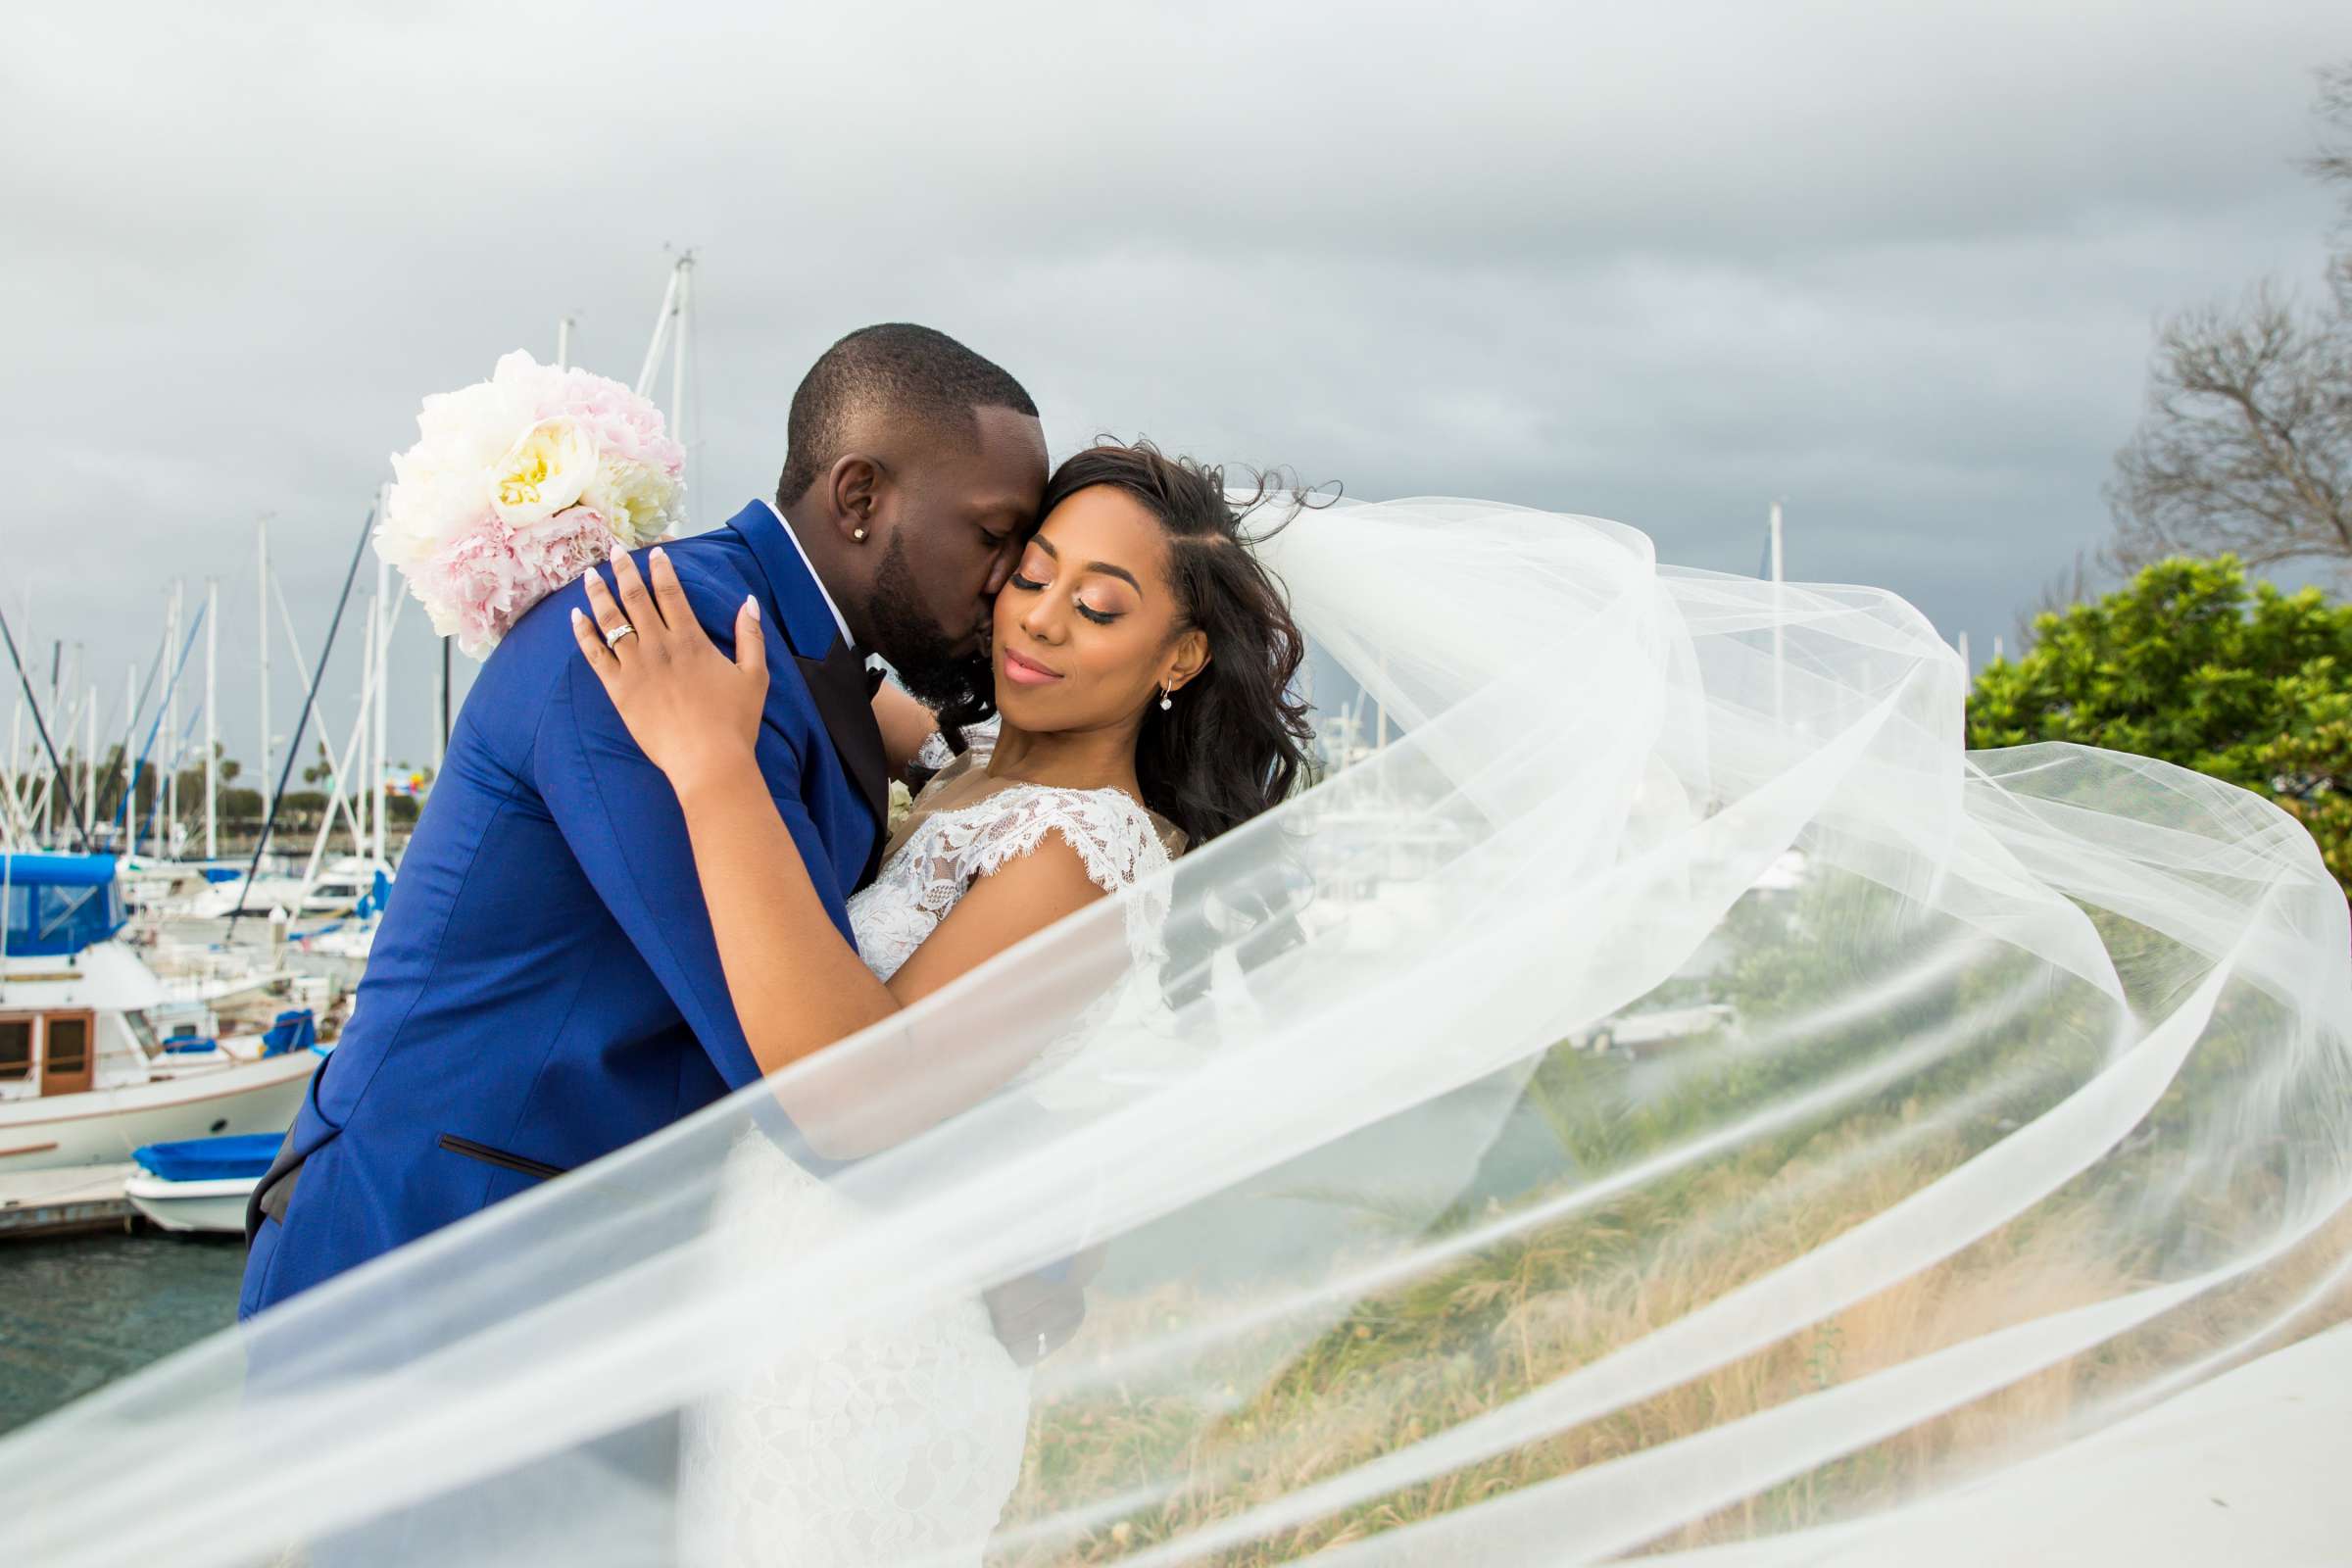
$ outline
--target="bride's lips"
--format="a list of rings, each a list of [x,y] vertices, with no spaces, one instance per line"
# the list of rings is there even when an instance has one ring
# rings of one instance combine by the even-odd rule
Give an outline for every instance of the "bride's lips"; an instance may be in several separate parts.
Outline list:
[[[1004,676],[1017,684],[1033,686],[1047,684],[1061,679],[1060,674],[1006,648],[1002,652]]]

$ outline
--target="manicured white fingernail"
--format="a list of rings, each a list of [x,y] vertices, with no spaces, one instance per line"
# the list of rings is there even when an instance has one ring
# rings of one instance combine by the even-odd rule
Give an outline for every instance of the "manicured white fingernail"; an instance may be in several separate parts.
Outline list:
[[[760,611],[756,596],[748,595],[745,602],[745,609],[756,622],[760,617]]]
[[[571,619],[575,626],[585,622],[588,618],[584,612],[574,606],[569,612]]]
[[[666,553],[661,546],[655,546],[650,553],[650,560],[656,562],[666,562]]]

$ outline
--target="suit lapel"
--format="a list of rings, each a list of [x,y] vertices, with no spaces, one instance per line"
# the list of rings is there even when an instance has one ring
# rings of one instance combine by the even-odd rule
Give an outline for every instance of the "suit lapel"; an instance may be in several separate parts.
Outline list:
[[[764,502],[755,501],[730,520],[728,525],[744,542],[769,585],[774,621],[796,656],[821,660],[840,633],[823,592],[772,510]]]
[[[769,585],[775,621],[791,650],[847,776],[873,816],[872,848],[855,885],[862,888],[877,868],[888,818],[887,760],[864,676],[863,658],[843,639],[819,585],[764,502],[755,501],[730,520],[729,526],[744,540]]]
[[[877,868],[888,818],[887,761],[882,736],[873,712],[862,661],[837,634],[824,659],[814,660],[796,654],[795,658],[844,768],[873,817],[875,827],[868,856],[857,878],[857,887],[865,886]]]

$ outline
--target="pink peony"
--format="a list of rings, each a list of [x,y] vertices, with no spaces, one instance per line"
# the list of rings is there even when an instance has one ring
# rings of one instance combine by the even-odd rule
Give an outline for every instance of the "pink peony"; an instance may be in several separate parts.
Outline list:
[[[461,649],[470,657],[484,658],[535,597],[536,577],[515,556],[513,531],[494,516],[445,544],[428,559],[409,571],[412,592],[427,608],[437,633],[456,637]]]
[[[591,508],[576,506],[555,515],[546,524],[515,536],[515,558],[546,586],[533,599],[583,576],[589,569],[609,558],[616,542],[607,520]]]
[[[519,350],[501,358],[490,380],[423,400],[417,444],[394,458],[395,477],[375,537],[378,552],[402,571],[441,634],[455,636],[468,656],[483,658],[531,606],[603,561],[615,545],[639,546],[671,531],[682,518],[684,449],[667,433],[661,410],[619,383],[582,369],[542,366]]]
[[[602,451],[617,457],[658,466],[673,476],[683,472],[684,451],[666,432],[663,416],[652,403],[611,379],[577,368],[557,372],[563,379],[542,395],[541,417],[562,413],[587,425]]]

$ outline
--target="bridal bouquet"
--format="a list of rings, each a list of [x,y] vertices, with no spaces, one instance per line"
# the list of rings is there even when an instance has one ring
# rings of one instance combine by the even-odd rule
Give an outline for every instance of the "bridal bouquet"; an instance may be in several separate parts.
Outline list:
[[[374,537],[377,553],[402,572],[441,635],[455,635],[466,653],[481,659],[541,597],[578,578],[614,550],[654,543],[682,519],[684,449],[666,433],[662,414],[651,402],[605,376],[537,364],[525,351],[502,357],[490,380],[425,398],[418,417],[419,441],[392,459],[395,473]]]

